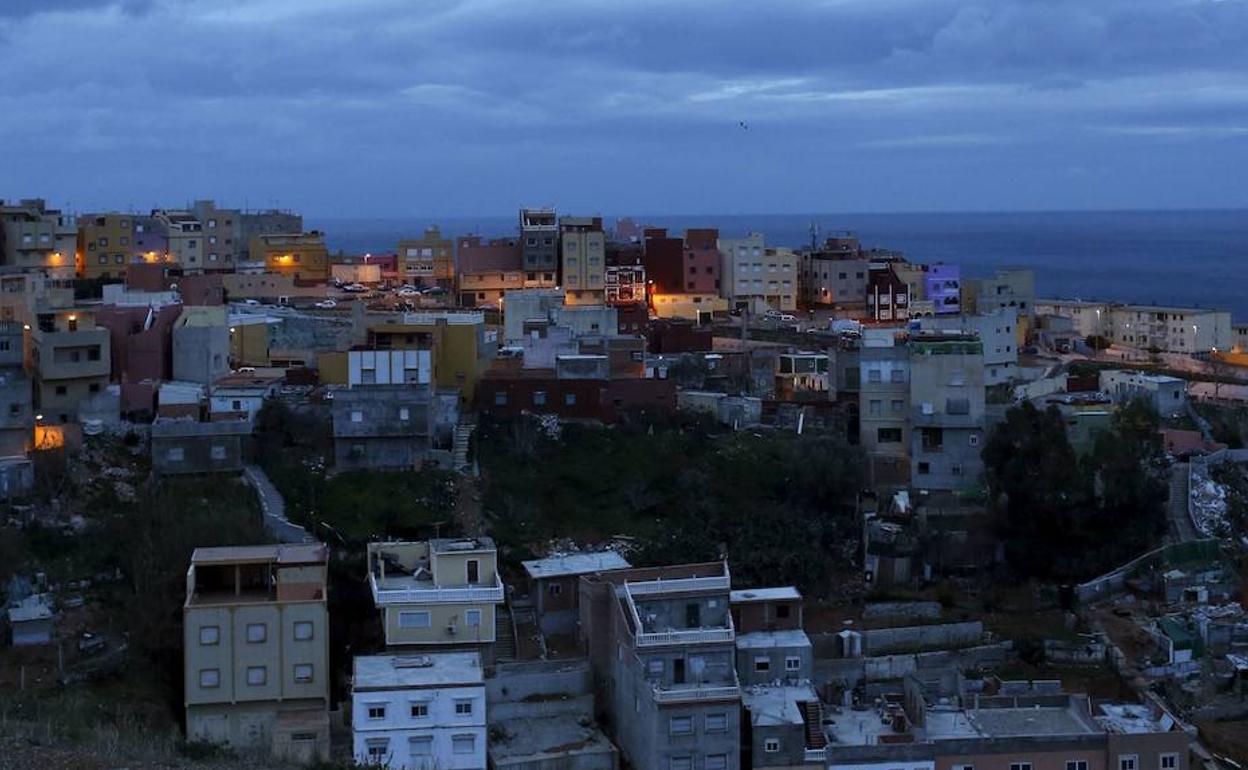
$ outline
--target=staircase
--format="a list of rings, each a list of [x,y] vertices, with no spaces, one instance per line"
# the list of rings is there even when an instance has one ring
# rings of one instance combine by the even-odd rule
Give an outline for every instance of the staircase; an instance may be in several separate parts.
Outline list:
[[[507,607],[497,607],[496,612],[496,639],[494,643],[494,663],[504,663],[516,661],[516,639],[510,611]]]
[[[468,458],[471,436],[476,427],[474,422],[469,418],[463,418],[455,427],[453,439],[453,469],[460,472],[474,472],[469,463]]]
[[[824,749],[827,744],[827,739],[823,729],[823,712],[822,705],[818,700],[813,701],[801,701],[797,704],[802,714],[805,727],[806,749]]]

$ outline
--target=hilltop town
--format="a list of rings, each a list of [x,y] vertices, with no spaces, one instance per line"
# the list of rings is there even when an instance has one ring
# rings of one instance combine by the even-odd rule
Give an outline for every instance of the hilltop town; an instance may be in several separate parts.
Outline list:
[[[40,200],[0,201],[0,587],[4,602],[0,673],[0,767],[352,767],[525,770],[814,770],[1180,770],[1231,767],[1248,757],[1248,630],[1243,577],[1248,540],[1248,323],[1225,310],[1037,296],[1035,265],[980,274],[838,233],[802,244],[769,244],[765,233],[674,231],[526,207],[508,238],[426,229],[377,254],[338,253],[294,211],[224,209],[205,199],[183,209],[69,214]]]

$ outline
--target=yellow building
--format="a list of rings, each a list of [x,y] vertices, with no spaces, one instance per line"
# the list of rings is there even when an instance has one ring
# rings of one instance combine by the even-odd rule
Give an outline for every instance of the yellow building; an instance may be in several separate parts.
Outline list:
[[[76,261],[78,277],[88,279],[124,278],[133,249],[133,215],[122,213],[85,214],[78,218],[78,235]]]
[[[560,221],[561,237],[560,241],[562,278],[564,290],[564,300],[566,305],[599,305],[605,302],[605,234],[602,229],[602,217],[563,217]]]
[[[404,280],[415,285],[428,286],[439,286],[449,291],[454,288],[454,244],[452,240],[443,237],[438,227],[434,226],[426,229],[422,239],[400,239],[398,246],[399,269]]]
[[[497,569],[497,551],[491,538],[433,539],[429,541],[370,543],[367,550],[369,586],[376,606],[382,615],[386,645],[412,646],[489,645],[495,641],[495,614],[504,597],[504,588]]]
[[[329,255],[322,232],[312,231],[307,233],[279,234],[265,234],[252,236],[249,247],[250,259],[257,262],[263,262],[267,272],[290,276],[297,280],[327,282],[330,275]]]
[[[497,330],[486,328],[484,315],[479,312],[415,312],[370,326],[368,330],[368,347],[380,350],[411,349],[428,349],[433,351],[433,381],[440,391],[460,391],[462,404],[469,405],[473,403],[477,383],[494,358],[497,347]],[[345,362],[341,368],[340,380],[336,366],[326,370],[322,364],[322,380],[331,383],[346,384]]]
[[[678,318],[708,323],[714,315],[725,315],[728,311],[728,301],[716,295],[708,294],[683,294],[656,294],[651,297],[655,315],[660,318]]]

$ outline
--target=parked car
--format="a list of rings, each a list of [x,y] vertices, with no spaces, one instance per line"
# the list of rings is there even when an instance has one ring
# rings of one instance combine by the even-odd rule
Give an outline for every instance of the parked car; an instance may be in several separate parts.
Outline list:
[[[778,310],[772,309],[768,309],[764,314],[764,318],[775,319],[782,319],[785,314]]]
[[[315,303],[315,307],[323,309],[331,309],[336,308],[338,303],[334,300],[330,299],[326,299]]]
[[[359,283],[351,283],[342,287],[342,291],[353,293],[363,293],[368,291],[367,287]]]
[[[794,315],[790,314],[781,314],[778,316],[778,320],[784,323],[796,323],[798,319]]]

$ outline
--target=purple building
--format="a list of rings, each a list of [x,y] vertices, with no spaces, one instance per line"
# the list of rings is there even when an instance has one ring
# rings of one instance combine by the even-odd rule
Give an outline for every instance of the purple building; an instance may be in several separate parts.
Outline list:
[[[933,303],[935,313],[939,315],[946,314],[957,314],[961,312],[960,300],[961,294],[960,267],[956,265],[937,263],[929,266],[925,278],[926,299]]]

